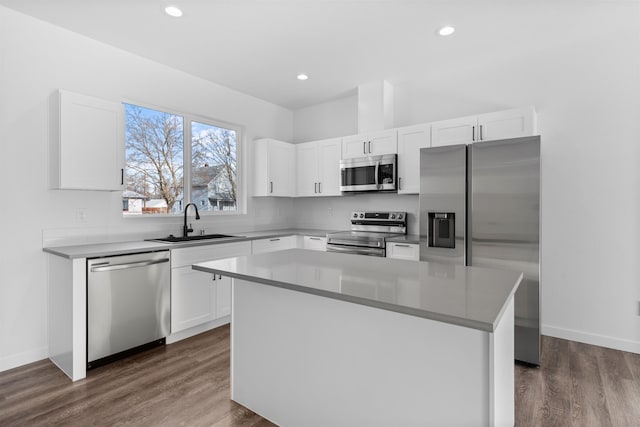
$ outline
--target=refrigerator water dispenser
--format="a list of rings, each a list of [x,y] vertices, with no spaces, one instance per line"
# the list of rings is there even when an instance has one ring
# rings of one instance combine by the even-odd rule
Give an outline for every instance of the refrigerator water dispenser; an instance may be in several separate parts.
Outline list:
[[[430,247],[451,248],[455,248],[455,213],[428,212],[429,223],[428,240],[428,244]]]

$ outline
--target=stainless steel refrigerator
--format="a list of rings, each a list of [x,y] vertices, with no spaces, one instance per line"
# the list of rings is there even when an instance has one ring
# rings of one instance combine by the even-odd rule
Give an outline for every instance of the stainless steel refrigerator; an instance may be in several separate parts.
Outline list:
[[[421,239],[420,260],[523,271],[524,279],[515,295],[515,360],[534,365],[540,365],[540,314],[539,305],[540,285],[540,136],[480,142],[474,144],[423,148],[420,155],[420,229]]]

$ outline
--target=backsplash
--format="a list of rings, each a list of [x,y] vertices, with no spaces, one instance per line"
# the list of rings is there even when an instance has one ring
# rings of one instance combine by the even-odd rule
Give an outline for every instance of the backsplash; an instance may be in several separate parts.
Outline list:
[[[407,222],[407,234],[419,234],[418,211],[419,207],[418,200],[418,195],[400,195],[393,193],[359,193],[350,195],[333,197],[301,198],[294,199],[293,207],[295,214],[295,226],[299,228],[316,228],[332,230],[348,230],[350,226],[350,214],[354,211],[406,211],[408,215]]]

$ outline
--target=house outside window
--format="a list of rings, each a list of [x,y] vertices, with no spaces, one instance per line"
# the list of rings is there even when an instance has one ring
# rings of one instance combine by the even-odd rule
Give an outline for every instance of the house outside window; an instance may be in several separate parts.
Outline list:
[[[234,213],[239,212],[239,194],[237,146],[239,128],[219,124],[214,121],[156,110],[131,104],[125,104],[126,118],[126,188],[123,192],[123,216],[153,214],[180,214],[187,203],[195,203],[202,212],[217,212]]]

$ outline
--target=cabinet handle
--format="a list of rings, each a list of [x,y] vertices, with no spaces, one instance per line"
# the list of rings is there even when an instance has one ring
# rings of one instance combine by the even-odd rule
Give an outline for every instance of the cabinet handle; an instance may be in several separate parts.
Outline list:
[[[479,139],[482,140],[483,140],[483,125],[480,125],[479,128]]]
[[[472,126],[472,141],[475,141],[475,126]]]
[[[317,193],[318,183],[314,183],[314,193]]]
[[[318,237],[309,237],[309,240],[322,240]]]
[[[125,169],[121,168],[121,185],[124,185],[124,170]]]
[[[213,276],[212,280],[215,281],[216,281],[216,274],[213,274]]]
[[[410,245],[406,244],[394,244],[394,246],[399,247],[410,248]]]
[[[275,239],[271,239],[269,240],[273,242],[274,241],[280,241],[280,238],[273,238]]]
[[[270,193],[273,193],[273,182],[270,182]]]
[[[321,182],[318,182],[318,193],[322,193],[321,188]]]
[[[363,141],[363,154],[366,154],[366,141]]]
[[[398,177],[398,190],[401,190],[401,177]]]
[[[368,152],[371,153],[371,141],[368,141]]]

